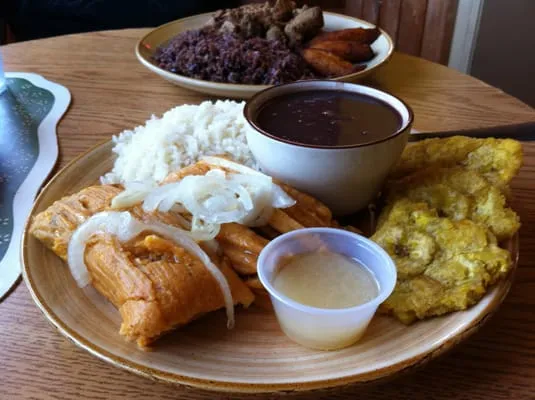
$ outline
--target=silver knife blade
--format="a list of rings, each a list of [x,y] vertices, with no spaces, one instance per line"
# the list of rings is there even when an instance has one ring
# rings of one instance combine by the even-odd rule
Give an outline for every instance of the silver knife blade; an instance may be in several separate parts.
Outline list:
[[[470,129],[451,131],[428,132],[420,133],[412,133],[409,137],[409,142],[413,142],[433,138],[445,138],[455,136],[466,136],[474,138],[509,138],[521,141],[535,141],[535,121],[525,123],[497,126],[486,128]]]

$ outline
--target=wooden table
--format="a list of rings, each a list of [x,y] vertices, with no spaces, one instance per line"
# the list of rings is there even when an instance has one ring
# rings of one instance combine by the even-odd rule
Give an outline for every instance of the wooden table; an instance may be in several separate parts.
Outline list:
[[[173,106],[188,103],[199,103],[205,96],[177,88],[150,73],[136,61],[133,51],[136,40],[143,35],[144,30],[126,30],[77,35],[9,45],[2,48],[7,71],[21,71],[38,73],[69,88],[73,98],[71,108],[59,127],[60,160],[56,171],[81,152],[116,133],[143,123],[152,114],[159,115]],[[364,398],[369,399],[535,399],[535,159],[535,145],[525,144],[525,165],[513,184],[515,198],[513,206],[520,215],[523,224],[520,235],[521,257],[515,283],[507,299],[497,314],[477,334],[448,354],[409,375],[388,382],[334,396],[340,399]],[[27,288],[22,282],[0,306],[0,399],[172,399],[176,398],[195,399],[202,398],[199,393],[147,380],[111,366],[82,351],[54,330],[31,300]],[[480,127],[535,120],[535,110],[495,88],[442,66],[397,53],[388,65],[367,83],[387,90],[405,99],[415,110],[415,128],[424,131]],[[204,395],[214,399],[214,394]]]

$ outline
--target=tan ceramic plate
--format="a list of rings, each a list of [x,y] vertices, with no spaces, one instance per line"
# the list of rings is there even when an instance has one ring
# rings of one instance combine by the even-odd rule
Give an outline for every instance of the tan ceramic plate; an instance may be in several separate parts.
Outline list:
[[[453,346],[477,329],[495,310],[503,300],[511,285],[512,275],[489,292],[479,304],[465,312],[461,312],[423,322],[407,327],[388,317],[378,316],[373,320],[364,338],[357,345],[335,352],[324,352],[308,350],[293,343],[282,333],[272,313],[258,309],[238,310],[235,330],[227,330],[224,312],[213,313],[161,339],[152,352],[139,351],[134,344],[126,343],[118,333],[120,318],[115,308],[91,288],[79,289],[62,261],[26,232],[23,239],[22,257],[24,278],[34,300],[45,315],[61,333],[92,354],[112,364],[144,376],[214,391],[259,393],[324,389],[372,381],[396,374],[427,361]],[[113,166],[112,143],[108,142],[91,150],[69,164],[48,184],[37,199],[31,215],[35,215],[63,196],[77,191],[95,182]],[[519,243],[516,238],[509,243],[516,264]]]
[[[213,13],[207,13],[174,21],[161,26],[153,30],[146,35],[137,43],[135,51],[138,59],[143,65],[163,78],[179,86],[196,91],[216,96],[245,99],[250,97],[259,91],[265,89],[270,86],[256,85],[226,84],[195,79],[175,74],[158,67],[152,57],[157,48],[168,41],[173,37],[182,32],[203,26]],[[353,82],[365,77],[388,60],[392,54],[394,47],[393,41],[386,32],[382,31],[382,33],[372,46],[376,54],[373,60],[369,61],[365,70],[337,78],[334,80]],[[363,27],[368,28],[375,26],[365,21],[336,13],[324,12],[325,30],[329,31],[350,28]]]

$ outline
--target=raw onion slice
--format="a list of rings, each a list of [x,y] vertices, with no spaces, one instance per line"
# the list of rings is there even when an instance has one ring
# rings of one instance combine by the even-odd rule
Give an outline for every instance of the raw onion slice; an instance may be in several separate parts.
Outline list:
[[[136,219],[128,212],[121,212],[112,211],[98,213],[94,215],[79,226],[72,235],[68,248],[68,264],[72,275],[79,287],[86,287],[90,282],[90,278],[85,261],[85,245],[92,235],[99,233],[106,233],[116,236],[119,241],[124,242],[132,239],[145,231],[155,232],[172,241],[200,259],[219,285],[224,298],[227,317],[227,325],[230,330],[234,325],[234,306],[230,287],[224,275],[218,267],[213,264],[209,257],[194,240],[189,237],[189,232],[160,222],[144,223]]]
[[[296,204],[296,201],[289,195],[278,185],[274,184],[273,186],[272,199],[272,206],[275,208],[287,208],[291,207]]]
[[[165,212],[177,205],[181,206],[190,213],[197,222],[201,221],[205,225],[236,222],[249,226],[261,226],[266,224],[271,216],[274,208],[286,208],[294,205],[295,201],[282,190],[278,185],[274,184],[270,177],[259,173],[250,174],[234,173],[227,174],[222,170],[216,169],[210,171],[204,175],[193,175],[184,177],[181,181],[159,187],[151,192],[146,198],[143,205],[145,211],[150,212],[157,209]],[[192,233],[198,228],[193,226]]]
[[[191,230],[190,234],[193,236],[196,241],[201,241],[205,242],[208,241],[212,241],[216,238],[219,233],[220,229],[220,224],[209,224],[195,217],[193,217],[191,224]]]
[[[259,171],[227,159],[219,157],[213,156],[205,156],[200,159],[204,161],[210,165],[216,166],[228,169],[242,174],[249,175],[262,176],[271,179],[269,176],[264,174]]]
[[[200,159],[211,165],[216,166],[234,171],[244,175],[250,175],[269,179],[272,183],[272,178],[269,176],[259,171],[224,158],[212,156],[205,156]],[[296,204],[295,200],[290,196],[278,185],[273,183],[273,207],[278,208],[287,208]]]
[[[156,188],[156,184],[151,181],[133,181],[125,184],[125,190],[113,198],[111,204],[111,209],[118,209],[131,207],[137,204],[142,202],[145,198],[152,190]]]
[[[177,182],[171,183],[160,186],[151,191],[144,200],[143,205],[143,210],[147,212],[151,212],[157,209],[163,212],[168,212],[170,209],[175,207],[176,202],[171,200],[175,197],[174,193],[179,193],[180,189],[181,181]]]
[[[207,223],[219,224],[239,221],[244,218],[253,206],[252,200],[249,193],[240,185],[227,180],[223,171],[219,170],[217,171],[211,171],[203,176],[186,176],[180,183],[180,188],[175,194],[174,201],[182,204],[193,216],[201,219]]]

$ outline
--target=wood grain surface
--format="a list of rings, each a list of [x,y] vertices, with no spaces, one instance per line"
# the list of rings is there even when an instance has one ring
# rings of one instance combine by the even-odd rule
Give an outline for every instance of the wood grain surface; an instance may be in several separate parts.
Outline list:
[[[349,389],[314,398],[352,399],[356,398],[377,399],[533,399],[535,391],[535,312],[535,264],[535,145],[525,144],[525,165],[513,184],[513,206],[520,215],[523,224],[520,235],[520,262],[515,282],[507,299],[499,311],[476,335],[447,355],[405,376],[389,382],[364,388]],[[1,48],[8,71],[36,72],[69,88],[73,97],[72,107],[58,128],[60,147],[60,167],[84,150],[120,131],[143,123],[152,114],[159,115],[173,106],[186,103],[198,103],[207,97],[177,88],[146,71],[135,59],[133,49],[136,41],[146,30],[128,30],[85,34],[10,45]],[[25,285],[21,283],[0,306],[0,399],[7,399],[189,399],[216,398],[212,393],[201,393],[153,382],[108,365],[76,347],[52,328],[31,300]],[[424,131],[469,128],[535,120],[535,110],[491,86],[438,65],[405,55],[397,55],[367,83],[387,90],[407,101],[415,111],[415,128]]]

